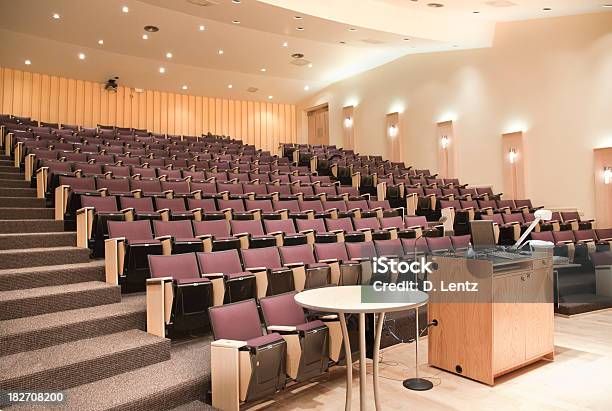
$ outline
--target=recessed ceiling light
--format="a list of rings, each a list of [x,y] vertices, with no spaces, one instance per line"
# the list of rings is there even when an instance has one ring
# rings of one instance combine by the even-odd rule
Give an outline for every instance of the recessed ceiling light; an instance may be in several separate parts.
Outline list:
[[[312,62],[311,64],[310,62],[308,65],[308,68],[312,68],[313,66]]]
[[[232,89],[233,87],[233,85],[232,84],[228,84],[227,87],[228,89]]]
[[[304,90],[307,91],[309,90],[309,86],[307,84],[305,87],[304,85]]]
[[[456,45],[453,45],[454,48],[458,48],[460,46]]]
[[[473,14],[478,14],[481,12],[477,11],[473,11]]]
[[[204,31],[205,30],[205,26],[204,25],[200,25],[199,27],[199,31]]]
[[[148,35],[149,34],[143,34],[142,37],[143,40],[147,40],[149,38]]]
[[[260,70],[261,72],[265,72],[268,70],[265,68],[261,68]]]
[[[164,74],[166,70],[164,67],[160,67],[159,69],[159,73]]]
[[[602,7],[607,8],[612,8],[612,4],[604,4],[606,5],[602,5]]]
[[[80,60],[84,60],[86,57],[84,53],[80,53],[79,52],[78,57]]]
[[[288,47],[288,43],[286,42],[285,42],[281,45],[284,47]]]
[[[428,3],[427,6],[435,8],[439,8],[444,7],[444,4],[438,3]]]
[[[344,45],[345,44],[347,43],[344,41],[340,41],[339,43]]]
[[[273,97],[274,96],[270,95],[269,94],[268,99],[272,100],[270,99],[273,99]]]
[[[150,25],[146,25],[145,27],[144,25],[144,30],[148,32],[154,33],[159,31],[159,28],[156,26]]]
[[[294,19],[298,20],[302,20],[303,18],[302,16],[296,15],[295,14]]]
[[[236,4],[240,4],[241,2],[241,0],[232,0],[232,3]]]
[[[403,41],[410,41],[410,38],[403,38]]]
[[[174,55],[170,52],[167,52],[165,55],[165,56],[167,59],[171,59],[173,56]]]
[[[225,54],[224,53],[224,52],[221,48],[219,51],[218,49],[218,54],[221,55]]]
[[[235,24],[240,24],[240,21],[238,20],[232,20],[232,23]]]
[[[183,85],[182,88],[182,90],[187,90],[188,88],[188,86],[187,85]]]
[[[127,6],[123,6],[122,8],[122,12],[124,13],[128,13],[129,12],[129,8]]]
[[[24,61],[25,66],[26,65],[31,65],[31,60],[27,59]]]
[[[305,30],[304,29],[303,27],[296,27],[296,30],[301,31]]]
[[[358,30],[355,28],[348,28],[348,31],[354,32]]]
[[[98,44],[101,45],[105,44],[104,43],[104,40],[100,39],[99,41],[98,39]]]
[[[59,19],[62,17],[57,13],[53,13],[52,16],[53,19]]]
[[[546,7],[541,10],[545,11],[549,11],[553,10],[549,7]]]

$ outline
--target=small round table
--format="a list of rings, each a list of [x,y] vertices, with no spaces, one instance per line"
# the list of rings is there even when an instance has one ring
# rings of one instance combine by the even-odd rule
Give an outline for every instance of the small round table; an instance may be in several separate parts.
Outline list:
[[[362,302],[361,286],[340,286],[338,287],[329,287],[307,290],[296,294],[295,299],[300,306],[317,311],[337,313],[340,321],[344,344],[345,354],[347,365],[345,410],[351,410],[352,376],[352,359],[350,343],[346,322],[345,314],[350,313],[359,314],[360,382],[360,410],[365,410],[366,360],[365,319],[365,313],[379,314],[375,327],[375,335],[373,351],[373,381],[375,409],[380,410],[379,388],[378,384],[380,343],[385,313],[418,308],[428,303],[428,295],[420,291],[404,291],[404,302],[382,303],[367,303]]]

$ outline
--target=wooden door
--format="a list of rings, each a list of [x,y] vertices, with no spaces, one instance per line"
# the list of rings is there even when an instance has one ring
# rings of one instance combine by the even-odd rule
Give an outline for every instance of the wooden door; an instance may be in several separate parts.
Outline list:
[[[553,352],[554,342],[554,315],[553,292],[552,270],[548,267],[531,272],[525,283],[529,300],[526,300],[524,305],[523,322],[525,324],[526,352],[526,358],[527,360]]]
[[[308,112],[308,143],[314,145],[329,145],[329,116],[328,105]]]

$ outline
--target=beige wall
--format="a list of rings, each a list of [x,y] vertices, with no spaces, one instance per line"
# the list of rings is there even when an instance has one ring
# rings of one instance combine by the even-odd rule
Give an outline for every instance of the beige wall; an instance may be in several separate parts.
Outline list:
[[[313,97],[298,104],[298,140],[305,141],[303,108],[328,102],[330,113],[330,140],[332,144],[342,145],[343,131],[342,107],[356,104],[354,119],[356,150],[363,153],[381,154],[389,157],[384,139],[386,113],[402,110],[403,160],[418,168],[437,169],[437,149],[436,122],[453,119],[455,134],[459,140],[457,177],[473,185],[492,184],[499,191],[503,191],[501,156],[501,134],[521,130],[525,133],[526,195],[535,202],[552,208],[577,207],[590,217],[594,215],[593,147],[612,146],[612,13],[598,14],[501,24],[497,26],[493,48],[412,55],[335,84]]]
[[[139,93],[128,87],[119,86],[116,94],[106,91],[103,84],[0,67],[0,113],[31,117],[36,120],[83,125],[90,127],[100,124],[148,129],[157,132],[182,135],[198,135],[209,132],[216,134],[229,135],[268,150],[276,151],[279,142],[296,142],[296,110],[295,105],[223,99],[147,90]]]

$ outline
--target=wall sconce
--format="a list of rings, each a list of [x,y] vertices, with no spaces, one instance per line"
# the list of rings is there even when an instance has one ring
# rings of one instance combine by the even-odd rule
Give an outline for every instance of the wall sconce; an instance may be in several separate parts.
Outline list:
[[[604,174],[603,172],[604,180],[604,184],[608,185],[612,183],[612,167],[604,167]]]
[[[353,124],[353,119],[350,117],[346,117],[344,120],[344,124],[345,128],[351,128]]]
[[[450,142],[449,137],[447,136],[442,136],[440,141],[442,149],[446,150]]]
[[[511,164],[515,164],[517,160],[518,156],[518,154],[514,148],[511,148],[508,154],[508,159],[510,163]]]
[[[388,133],[391,138],[396,137],[398,134],[398,127],[395,125],[391,125],[388,130]]]

